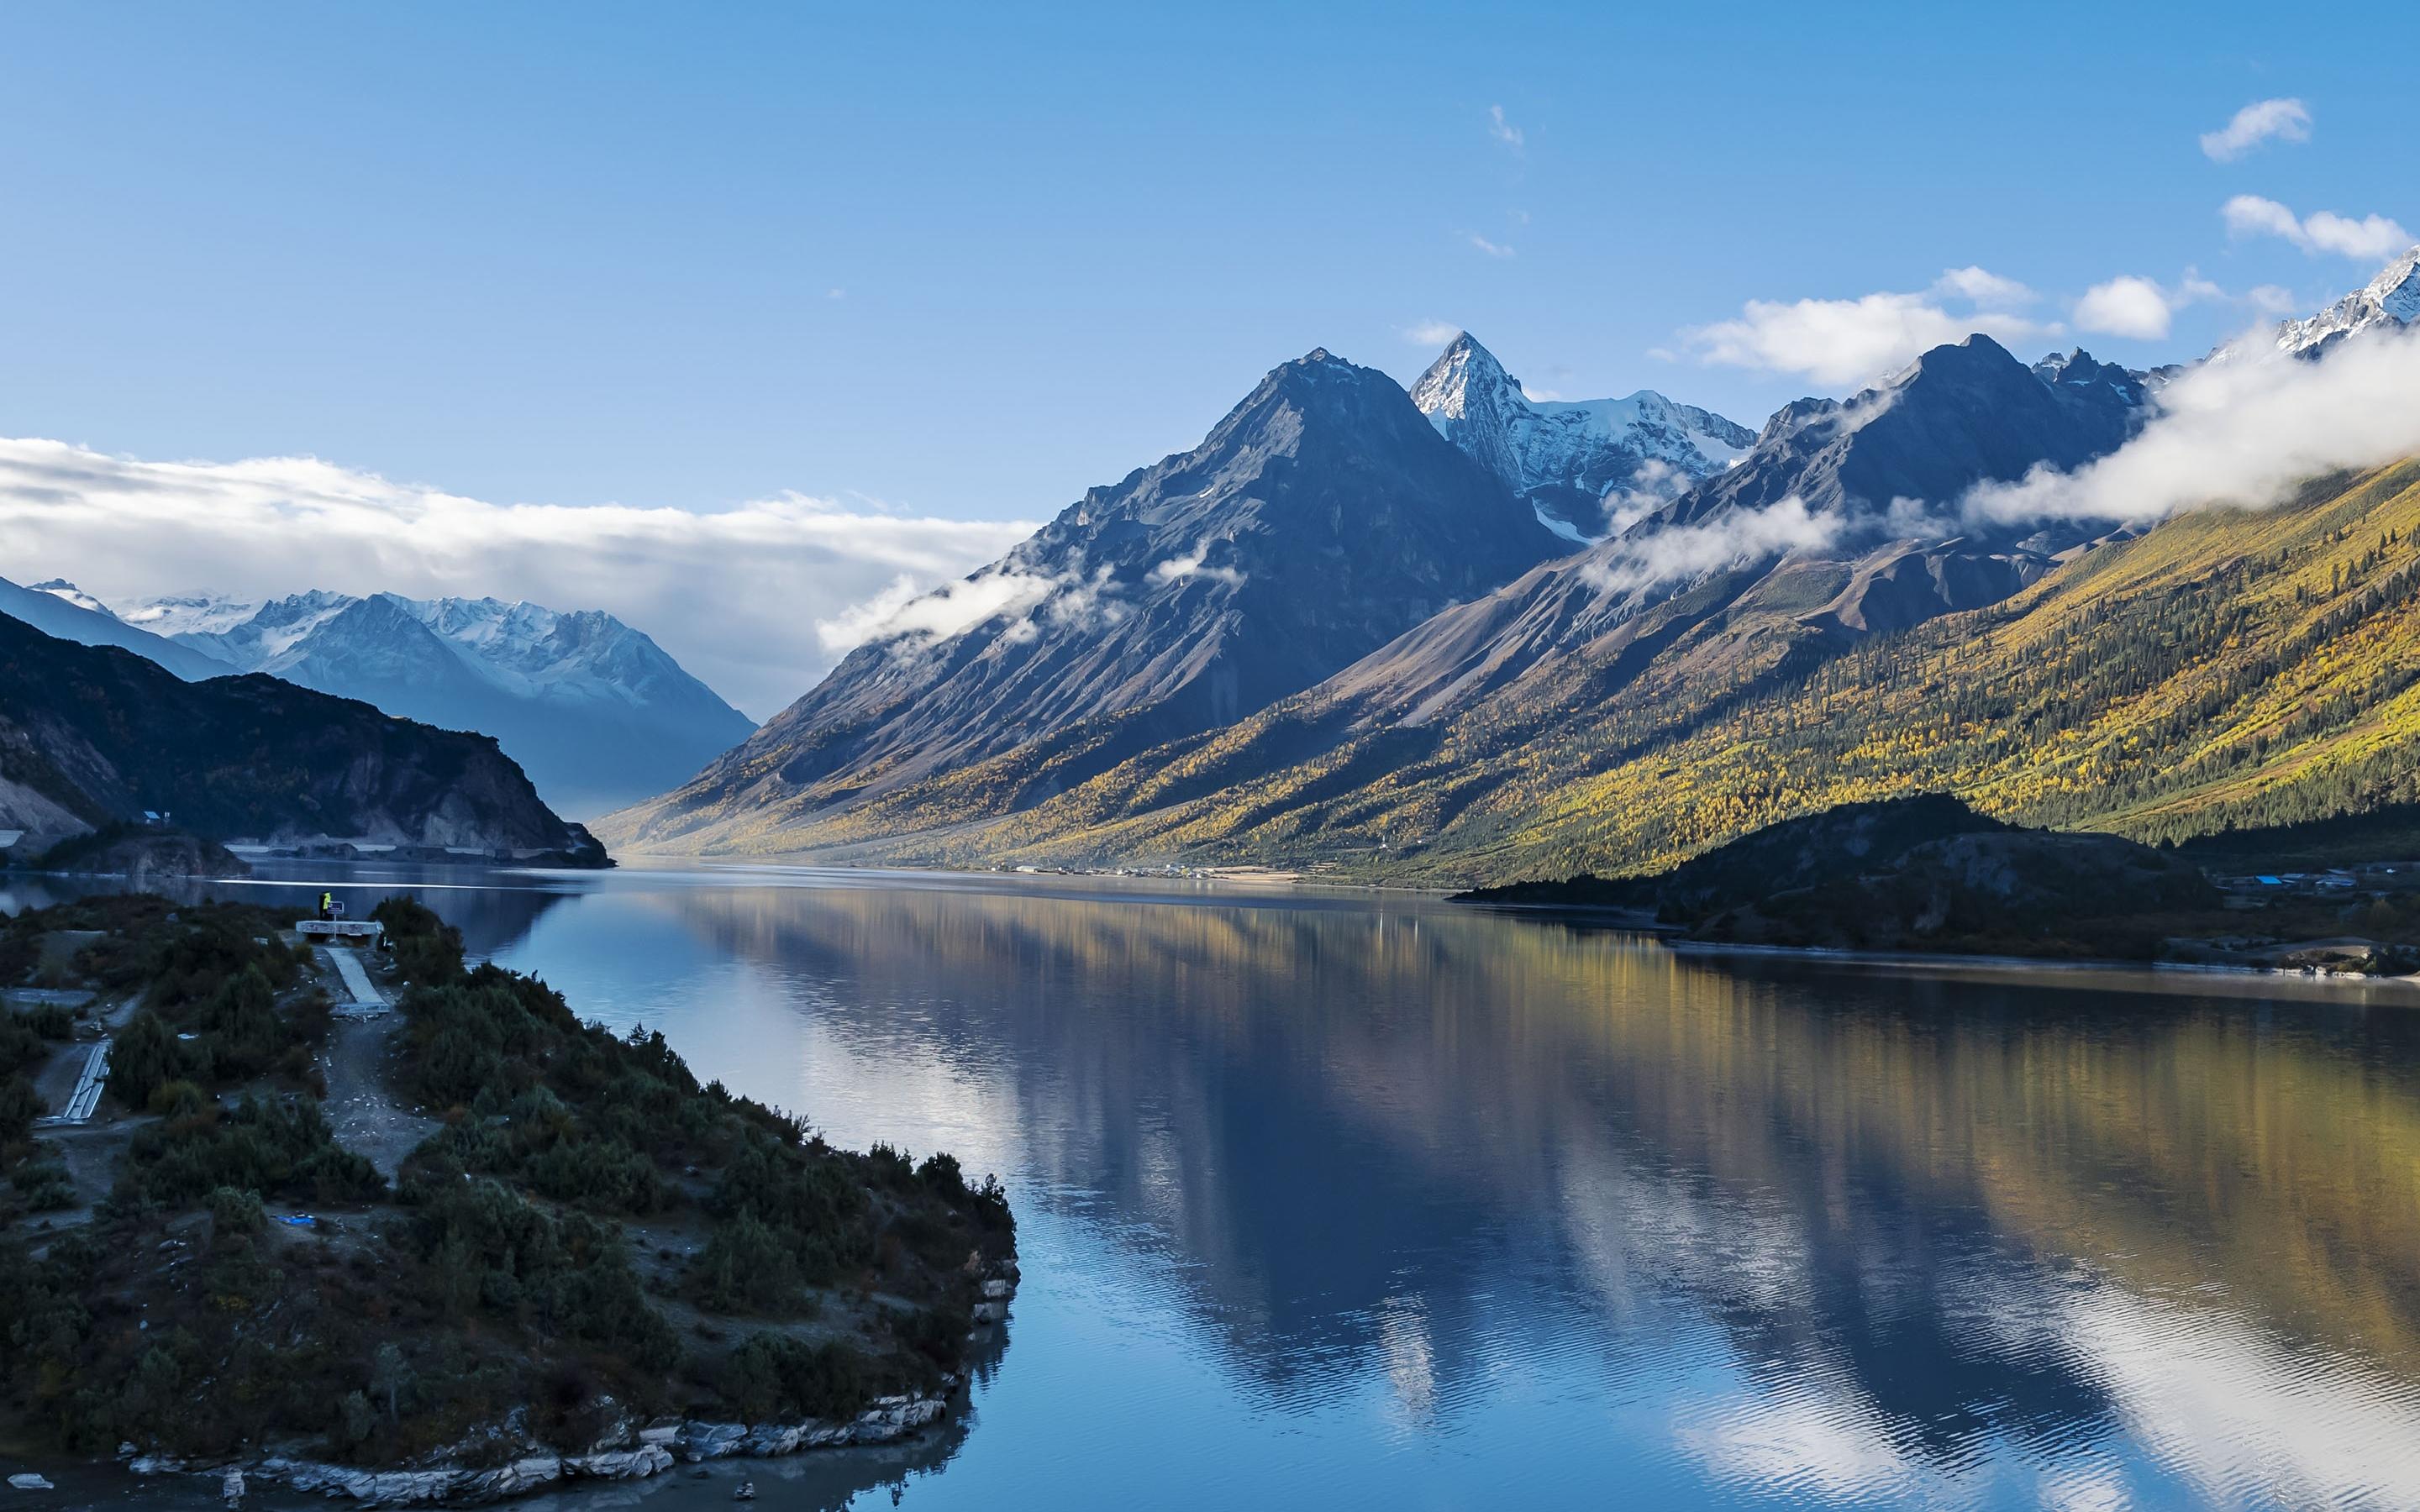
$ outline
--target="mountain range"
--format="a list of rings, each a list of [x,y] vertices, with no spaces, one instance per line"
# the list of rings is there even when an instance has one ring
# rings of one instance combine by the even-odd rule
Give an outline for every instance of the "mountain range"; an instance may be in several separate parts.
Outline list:
[[[924,598],[846,656],[820,685],[684,787],[620,817],[620,827],[653,843],[701,843],[742,830],[763,834],[830,810],[929,783],[1017,752],[1047,748],[1056,759],[1033,788],[1001,798],[1014,808],[1094,776],[1152,747],[1223,726],[1315,683],[1449,607],[1476,597],[1569,545],[1433,425],[1392,378],[1317,350],[1274,370],[1195,447],[1088,493],[1001,561]]]
[[[26,591],[0,584],[0,608],[65,639],[132,649],[189,681],[238,671],[264,673],[428,724],[494,735],[558,810],[580,816],[600,812],[669,788],[748,735],[754,724],[685,671],[647,636],[599,611],[560,612],[525,602],[310,592],[261,603],[201,595],[156,598],[127,606],[120,614],[62,579]]]
[[[125,624],[98,601],[58,579],[35,587],[25,587],[0,578],[0,612],[58,639],[89,646],[113,646],[143,656],[187,682],[225,675],[232,669],[214,658],[144,629]]]
[[[573,865],[604,864],[604,853],[585,831],[553,814],[491,738],[434,729],[384,715],[373,707],[255,674],[184,681],[135,652],[111,645],[88,646],[45,634],[27,622],[0,613],[0,827],[23,831],[9,854],[35,855],[59,842],[163,814],[181,829],[213,841],[352,841],[508,854],[521,859]]]
[[[2210,644],[2211,657],[2242,659],[2227,698],[2320,682],[2309,625],[2386,611],[2362,598],[2407,539],[2400,473],[2318,480],[2303,503],[2257,516],[2206,511],[2146,530],[2111,523],[1968,517],[1957,507],[1976,487],[2079,468],[2127,443],[2179,370],[2132,371],[2076,350],[2027,364],[1984,335],[1935,348],[1857,395],[1795,401],[1753,435],[1653,394],[1564,408],[1532,399],[1465,334],[1409,390],[1321,352],[1277,370],[1196,449],[1093,493],[1006,559],[917,605],[753,739],[680,791],[599,822],[617,845],[935,864],[1104,864],[1168,860],[1312,864],[1414,880],[1483,881],[1659,865],[1810,806],[1934,786],[1957,791],[1996,816],[2176,838],[2225,825],[2310,818],[2401,791],[2401,766],[2304,761],[2247,791],[2176,788],[2204,734],[2146,725],[2108,781],[1996,788],[2002,771],[1916,759],[1951,748],[2031,769],[2145,715],[2122,704],[2209,625],[2168,619],[2170,597],[2223,578],[2277,610],[2248,642]],[[1970,686],[1941,668],[1972,661],[2046,701],[2014,748],[1936,733],[1913,687],[1944,700]],[[2301,356],[2412,318],[2419,249],[2324,316],[2279,328],[2279,348]],[[2000,649],[2026,623],[2150,658],[2113,684],[2073,664],[2055,686]],[[1893,760],[1783,759],[1770,719],[1803,743],[1857,736],[1891,748]],[[2352,705],[2327,702],[2287,722],[2333,749]],[[1176,583],[1219,604],[1218,615],[1176,611]],[[2157,564],[2149,596],[2125,565]],[[1271,669],[1220,683],[1210,669]],[[1738,747],[1698,744],[1748,728]]]

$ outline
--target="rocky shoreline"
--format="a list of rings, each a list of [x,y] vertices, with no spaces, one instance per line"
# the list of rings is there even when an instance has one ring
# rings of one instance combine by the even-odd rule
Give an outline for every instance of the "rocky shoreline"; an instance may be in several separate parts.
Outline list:
[[[146,1454],[132,1457],[127,1469],[140,1476],[187,1474],[218,1479],[231,1489],[274,1485],[303,1493],[349,1500],[360,1508],[421,1506],[467,1507],[502,1502],[583,1480],[626,1481],[648,1478],[678,1468],[723,1458],[773,1458],[813,1450],[897,1443],[941,1423],[967,1391],[966,1377],[944,1375],[942,1391],[880,1396],[856,1417],[840,1421],[811,1419],[790,1424],[661,1420],[643,1426],[626,1421],[582,1452],[566,1454],[539,1444],[501,1463],[465,1464],[453,1458],[469,1452],[468,1443],[417,1466],[378,1469],[272,1455],[258,1459],[204,1465]],[[1013,1264],[985,1281],[975,1317],[978,1333],[998,1330],[1005,1319],[1017,1279]],[[499,1440],[514,1433],[509,1424],[491,1434]]]

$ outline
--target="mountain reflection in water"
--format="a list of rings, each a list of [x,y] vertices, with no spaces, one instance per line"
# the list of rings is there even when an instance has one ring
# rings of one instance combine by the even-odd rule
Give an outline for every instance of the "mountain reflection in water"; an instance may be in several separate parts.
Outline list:
[[[954,1457],[903,1483],[911,1505],[1557,1504],[2420,1504],[2420,991],[2167,976],[1678,955],[1651,941],[1374,894],[1232,892],[704,868],[427,892],[478,949],[553,981],[583,1014],[662,1027],[703,1075],[805,1114],[838,1142],[948,1149],[1011,1182],[1028,1270],[1006,1350]]]

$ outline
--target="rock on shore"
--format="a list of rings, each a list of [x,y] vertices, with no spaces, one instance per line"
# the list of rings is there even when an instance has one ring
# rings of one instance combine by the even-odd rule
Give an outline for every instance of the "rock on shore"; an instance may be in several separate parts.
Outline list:
[[[866,1411],[845,1421],[809,1420],[792,1425],[753,1425],[690,1421],[620,1431],[589,1452],[572,1457],[542,1452],[485,1469],[442,1464],[416,1469],[377,1470],[282,1458],[265,1459],[248,1469],[253,1479],[351,1501],[361,1507],[472,1506],[522,1496],[566,1481],[642,1479],[681,1464],[728,1458],[772,1458],[815,1448],[890,1443],[910,1436],[939,1421],[950,1410],[947,1395],[919,1395],[878,1397]],[[170,1473],[189,1467],[147,1457],[132,1462],[136,1473]]]

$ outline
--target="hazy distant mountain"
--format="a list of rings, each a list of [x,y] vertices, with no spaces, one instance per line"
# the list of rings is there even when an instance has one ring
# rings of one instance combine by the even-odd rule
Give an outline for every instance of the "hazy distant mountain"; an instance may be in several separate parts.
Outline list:
[[[491,739],[392,718],[363,702],[331,697],[265,676],[227,675],[192,684],[126,649],[56,639],[14,617],[0,614],[0,827],[24,829],[26,853],[151,811],[168,813],[178,826],[212,841],[334,839],[508,852],[572,864],[601,864],[604,855],[584,831],[553,814]]]
[[[82,644],[116,646],[141,654],[184,680],[193,681],[230,674],[234,668],[191,647],[180,645],[147,629],[122,622],[97,600],[57,579],[38,588],[28,588],[0,579],[0,611],[49,635]]]
[[[853,801],[1047,740],[1055,764],[1041,783],[1070,784],[1153,743],[1226,723],[1317,681],[1448,606],[1481,594],[1567,546],[1500,484],[1444,440],[1391,378],[1317,350],[1274,370],[1194,448],[1091,492],[1002,560],[911,606],[747,743],[675,795],[611,821],[608,831],[710,844],[769,832],[817,808]]]
[[[1737,460],[1757,439],[1751,431],[1712,411],[1677,403],[1646,389],[1623,398],[1574,402],[1532,400],[1487,350],[1467,333],[1459,334],[1409,391],[1414,401],[1444,435],[1534,509],[1541,522],[1576,546],[1609,534],[1608,506],[1641,514]]]
[[[576,816],[597,813],[670,788],[747,736],[754,725],[682,669],[648,637],[600,612],[562,613],[535,605],[454,598],[427,600],[313,592],[256,604],[203,596],[154,599],[127,609],[125,620],[236,669],[267,673],[435,725],[493,734],[556,807]]]

